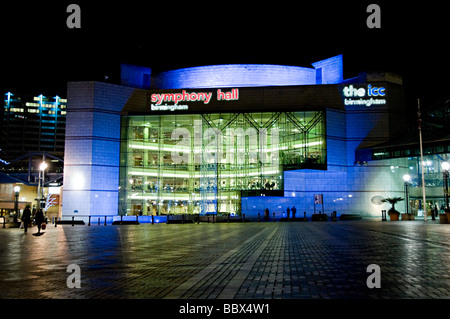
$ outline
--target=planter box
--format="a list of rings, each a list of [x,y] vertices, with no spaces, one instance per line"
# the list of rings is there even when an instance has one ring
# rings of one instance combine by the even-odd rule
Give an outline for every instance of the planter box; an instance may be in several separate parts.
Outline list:
[[[406,214],[401,214],[401,220],[415,220],[415,215],[411,214],[408,214],[404,213]]]
[[[439,223],[442,224],[446,224],[448,223],[448,219],[446,214],[439,214]]]
[[[393,221],[399,221],[400,213],[389,213],[390,220]]]

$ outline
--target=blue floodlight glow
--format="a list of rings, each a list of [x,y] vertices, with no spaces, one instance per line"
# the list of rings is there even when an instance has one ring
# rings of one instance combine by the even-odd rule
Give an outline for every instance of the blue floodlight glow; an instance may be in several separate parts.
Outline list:
[[[159,81],[158,86],[165,89],[194,88],[210,88],[233,87],[248,87],[286,85],[300,85],[315,84],[315,73],[313,69],[289,66],[271,65],[243,64],[234,64],[232,65],[215,65],[194,67],[175,70],[162,73],[158,78]]]
[[[314,68],[280,65],[258,64],[237,64],[215,65],[193,67],[174,70],[161,73],[155,78],[154,85],[161,89],[202,88],[245,87],[274,86],[312,85],[319,84],[334,84],[343,82],[343,75],[342,54],[328,59],[313,63]]]

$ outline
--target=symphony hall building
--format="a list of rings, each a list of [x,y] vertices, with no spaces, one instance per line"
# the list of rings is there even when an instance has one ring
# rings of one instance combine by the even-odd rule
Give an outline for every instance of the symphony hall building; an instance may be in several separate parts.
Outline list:
[[[194,214],[245,215],[250,218],[264,212],[265,208],[281,217],[286,208],[295,206],[303,218],[303,211],[309,216],[316,211],[360,214],[364,216],[380,216],[382,209],[390,209],[388,204],[381,205],[376,199],[382,197],[404,196],[403,175],[416,169],[416,157],[384,158],[373,149],[405,133],[405,101],[401,78],[390,73],[362,74],[355,78],[343,80],[343,56],[339,56],[312,63],[312,67],[246,64],[200,66],[152,74],[150,69],[131,65],[121,65],[121,85],[99,82],[72,82],[68,84],[62,216],[92,216]],[[403,213],[402,204],[397,209]]]

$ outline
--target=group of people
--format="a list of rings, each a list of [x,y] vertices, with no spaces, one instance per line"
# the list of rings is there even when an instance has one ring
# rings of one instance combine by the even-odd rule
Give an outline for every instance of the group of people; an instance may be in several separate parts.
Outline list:
[[[27,205],[24,210],[22,214],[21,221],[22,219],[24,230],[24,232],[27,233],[28,226],[31,224],[32,219],[32,215],[31,210],[29,205]],[[42,209],[38,209],[34,217],[35,222],[38,228],[38,234],[40,234],[42,224],[44,223],[45,219]]]
[[[292,216],[294,220],[295,219],[296,211],[296,209],[294,205],[291,210],[288,206],[287,211],[287,219],[291,218],[290,217],[290,213],[292,212]]]
[[[294,205],[292,208],[292,209],[288,207],[287,210],[287,219],[291,218],[290,217],[290,213],[292,212],[292,218],[295,219],[296,217],[296,209]],[[265,210],[264,217],[265,221],[268,221],[269,219],[269,210],[267,207]]]

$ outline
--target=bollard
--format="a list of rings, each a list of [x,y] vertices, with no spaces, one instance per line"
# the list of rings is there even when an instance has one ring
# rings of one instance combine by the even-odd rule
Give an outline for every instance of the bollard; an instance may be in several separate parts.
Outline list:
[[[57,227],[57,225],[58,217],[55,217],[55,225],[54,223],[55,226],[53,227]]]
[[[152,222],[151,223],[153,226],[154,222],[154,215],[152,215],[151,218]]]
[[[104,225],[105,227],[107,225],[106,221],[107,217],[108,216],[105,216]]]
[[[273,222],[275,222],[275,212],[273,212]]]
[[[72,216],[72,226],[74,226],[74,216]]]
[[[386,210],[382,210],[382,221],[387,221],[386,214]]]
[[[140,223],[138,221],[138,215],[136,215],[136,223]]]
[[[98,217],[98,225],[100,225],[100,217]]]
[[[6,217],[4,214],[3,219],[3,228],[5,228],[5,225]]]
[[[122,225],[122,221],[123,215],[120,215],[120,225]]]
[[[91,226],[91,216],[89,216],[88,219],[88,226]]]

